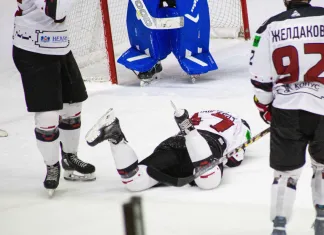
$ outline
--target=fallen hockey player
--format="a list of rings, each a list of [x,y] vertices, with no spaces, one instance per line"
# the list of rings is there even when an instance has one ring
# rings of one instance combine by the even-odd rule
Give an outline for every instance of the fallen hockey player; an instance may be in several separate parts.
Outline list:
[[[150,156],[139,162],[136,154],[128,142],[120,126],[119,119],[115,117],[114,112],[111,108],[107,113],[102,116],[86,135],[87,143],[91,146],[95,146],[107,139],[110,144],[117,170],[121,177],[123,183],[129,191],[139,191],[148,189],[160,183],[165,183],[168,178],[181,178],[191,176],[212,163],[216,159],[220,159],[226,154],[251,138],[250,129],[248,123],[237,116],[230,113],[218,110],[201,111],[196,113],[190,118],[187,110],[183,109],[175,111],[174,118],[180,129],[179,133],[165,140],[158,145]],[[190,185],[196,185],[202,189],[214,189],[220,184],[223,174],[224,165],[228,167],[235,167],[240,165],[244,158],[244,151],[240,151],[226,160],[208,170],[194,180]]]

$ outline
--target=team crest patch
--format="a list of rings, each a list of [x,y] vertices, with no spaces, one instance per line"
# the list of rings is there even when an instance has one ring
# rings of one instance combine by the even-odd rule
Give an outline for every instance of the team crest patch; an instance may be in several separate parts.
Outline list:
[[[50,42],[50,37],[46,36],[41,36],[41,41],[44,42]]]
[[[258,47],[261,39],[261,36],[255,36],[253,43],[254,48],[255,47]]]
[[[251,140],[251,133],[252,132],[248,131],[246,133],[246,138],[248,141]]]

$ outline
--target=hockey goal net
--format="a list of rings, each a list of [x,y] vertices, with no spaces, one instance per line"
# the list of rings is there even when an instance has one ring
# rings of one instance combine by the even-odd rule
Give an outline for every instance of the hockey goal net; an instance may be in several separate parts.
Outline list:
[[[69,18],[70,36],[71,46],[82,73],[85,80],[94,81],[110,81],[114,84],[118,84],[115,57],[118,57],[123,50],[127,49],[128,43],[128,38],[126,24],[126,13],[129,0],[84,0],[78,2]],[[216,38],[230,38],[241,37],[246,39],[250,38],[246,0],[208,0],[210,13],[211,25],[211,37]]]

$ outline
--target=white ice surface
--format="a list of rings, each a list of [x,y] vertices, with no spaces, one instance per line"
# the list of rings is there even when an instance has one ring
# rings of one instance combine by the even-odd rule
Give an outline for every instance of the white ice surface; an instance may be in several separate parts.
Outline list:
[[[0,139],[0,235],[71,235],[108,234],[119,235],[124,233],[121,209],[121,204],[134,194],[126,191],[117,174],[108,144],[102,144],[94,148],[89,147],[84,140],[85,133],[108,108],[113,107],[120,121],[127,138],[141,159],[148,155],[161,140],[177,132],[177,127],[173,120],[173,111],[169,101],[172,99],[179,107],[187,108],[191,112],[202,109],[221,109],[237,113],[249,122],[254,134],[268,127],[262,121],[253,103],[248,71],[249,49],[251,43],[240,40],[211,40],[211,51],[220,69],[203,76],[193,85],[183,73],[172,55],[163,62],[164,69],[161,81],[150,87],[140,88],[134,74],[118,65],[118,69],[121,85],[113,86],[103,83],[86,83],[90,97],[84,104],[82,116],[82,129],[79,156],[84,160],[91,162],[96,166],[97,181],[85,183],[66,182],[63,178],[53,199],[49,199],[42,185],[45,172],[45,167],[41,156],[36,147],[34,136],[33,114],[27,113],[20,79],[14,68],[11,57],[11,38],[13,14],[16,7],[14,1],[0,1],[0,105],[1,109],[0,128],[8,131],[9,137]],[[270,188],[272,181],[272,171],[268,165],[269,143],[269,135],[248,148],[245,161],[239,168],[225,170],[222,184],[219,188],[209,191],[203,191],[188,186],[181,188],[166,187],[153,189],[140,193],[144,200],[145,226],[148,235],[164,235],[168,234],[183,235],[209,234],[226,235],[251,235],[270,234],[271,226],[269,219]],[[314,219],[314,213],[312,208],[310,183],[311,171],[308,161],[298,185],[294,215],[288,227],[289,234],[300,235],[312,234],[311,225]],[[250,24],[253,32],[266,18],[284,9],[281,0],[248,0]],[[315,5],[324,5],[320,0],[312,0]]]

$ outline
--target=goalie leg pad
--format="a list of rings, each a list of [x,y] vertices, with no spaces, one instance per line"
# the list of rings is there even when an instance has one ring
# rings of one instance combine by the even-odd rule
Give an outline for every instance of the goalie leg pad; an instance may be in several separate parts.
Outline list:
[[[125,52],[123,54],[117,61],[119,63],[123,65],[128,69],[140,72],[146,72],[153,68],[158,62],[158,59],[154,58],[150,56],[150,53],[146,54],[145,52],[142,52],[135,47],[131,47]],[[149,52],[149,51],[150,50],[146,51]]]
[[[162,60],[168,56],[171,52],[170,39],[170,34],[168,30],[153,30],[146,27],[144,25],[140,19],[140,16],[144,17],[145,12],[140,15],[141,14],[135,10],[135,8],[130,1],[128,5],[127,16],[127,27],[130,44],[131,48],[121,55],[121,56],[117,61],[129,69],[141,72],[145,72],[151,69],[157,62]],[[154,17],[163,17],[167,17],[166,11],[159,12],[160,0],[144,0],[145,5],[150,14]],[[165,16],[161,13],[165,13]]]
[[[271,194],[271,222],[277,217],[284,217],[288,222],[291,216],[292,211],[296,196],[296,192],[297,182],[302,172],[302,168],[290,171],[279,171],[275,170],[274,175],[274,180],[272,185]]]
[[[171,42],[173,52],[185,72],[191,75],[201,74],[218,68],[217,65],[209,51],[210,33],[210,20],[208,4],[207,0],[200,0],[198,1],[194,0],[190,1],[186,0],[177,0],[177,5],[176,7],[179,15],[184,16],[184,27],[172,31]]]

